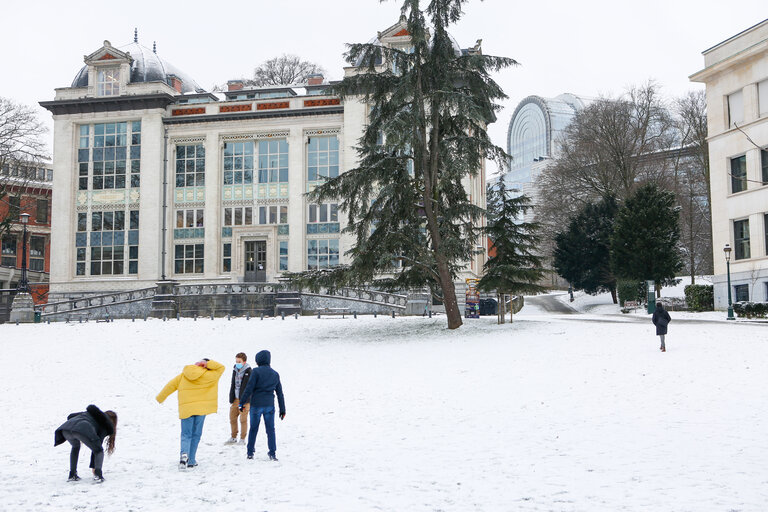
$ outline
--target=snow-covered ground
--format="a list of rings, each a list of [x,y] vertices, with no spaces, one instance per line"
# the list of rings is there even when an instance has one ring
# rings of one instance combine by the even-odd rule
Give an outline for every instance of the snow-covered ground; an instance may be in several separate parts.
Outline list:
[[[444,318],[365,318],[163,321],[38,325],[0,325],[4,384],[0,399],[0,479],[0,509],[11,511],[267,510],[272,511],[762,511],[768,502],[767,443],[768,327],[757,324],[689,321],[670,325],[667,353],[661,353],[648,318],[627,319],[619,315],[549,314],[530,304],[509,324],[497,326],[493,318],[470,320],[459,331],[446,331]],[[175,394],[163,405],[156,404],[155,395],[186,364],[206,356],[231,365],[238,350],[253,353],[267,347],[284,383],[288,416],[276,425],[279,463],[267,462],[265,434],[258,435],[256,460],[246,460],[244,447],[222,445],[229,435],[227,398],[230,373],[221,378],[218,413],[207,418],[198,457],[199,468],[177,471],[179,431]],[[117,451],[105,460],[105,484],[67,483],[69,445],[53,448],[53,432],[70,412],[83,410],[89,402],[118,412]],[[80,473],[86,475],[89,450],[81,452]]]

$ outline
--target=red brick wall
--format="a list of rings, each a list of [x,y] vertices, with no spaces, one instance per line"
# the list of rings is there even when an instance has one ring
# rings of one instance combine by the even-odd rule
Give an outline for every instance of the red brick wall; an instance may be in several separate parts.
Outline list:
[[[27,243],[29,243],[31,236],[45,237],[44,272],[50,272],[50,237],[51,215],[51,189],[37,189],[29,186],[26,191],[21,193],[20,208],[20,213],[28,213],[30,216],[28,224]],[[23,228],[20,221],[12,221],[10,229],[12,235],[17,237],[17,246],[16,250],[17,258],[16,268],[20,268],[22,264],[22,254],[21,235]],[[12,187],[0,202],[0,219],[4,220],[9,215],[9,197],[18,195],[18,189]],[[48,214],[46,220],[38,222],[37,217],[37,199],[46,199],[48,203]],[[29,264],[29,244],[27,250],[27,264]]]

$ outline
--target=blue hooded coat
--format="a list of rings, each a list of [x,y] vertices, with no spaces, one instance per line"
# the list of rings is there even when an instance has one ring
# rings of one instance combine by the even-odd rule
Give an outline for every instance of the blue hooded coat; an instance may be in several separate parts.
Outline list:
[[[240,401],[240,406],[250,402],[251,408],[274,406],[274,396],[277,395],[280,415],[285,415],[285,405],[282,387],[279,374],[270,367],[271,357],[270,351],[262,350],[256,354],[255,361],[258,366],[252,370],[248,383],[244,391],[241,392]]]

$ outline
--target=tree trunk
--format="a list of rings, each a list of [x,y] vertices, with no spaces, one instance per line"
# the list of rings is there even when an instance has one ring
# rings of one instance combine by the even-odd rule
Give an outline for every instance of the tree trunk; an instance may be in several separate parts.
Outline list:
[[[497,293],[498,308],[497,315],[497,324],[505,324],[505,298],[504,294]]]
[[[617,292],[615,287],[612,287],[610,290],[611,296],[613,303],[614,304],[618,304]]]

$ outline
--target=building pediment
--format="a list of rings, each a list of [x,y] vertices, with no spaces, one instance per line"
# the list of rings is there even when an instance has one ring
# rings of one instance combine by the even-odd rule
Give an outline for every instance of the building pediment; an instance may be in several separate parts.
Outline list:
[[[129,52],[125,52],[113,47],[109,41],[105,40],[102,47],[91,54],[84,56],[84,61],[87,65],[108,63],[111,64],[125,63],[130,64],[133,60]]]

